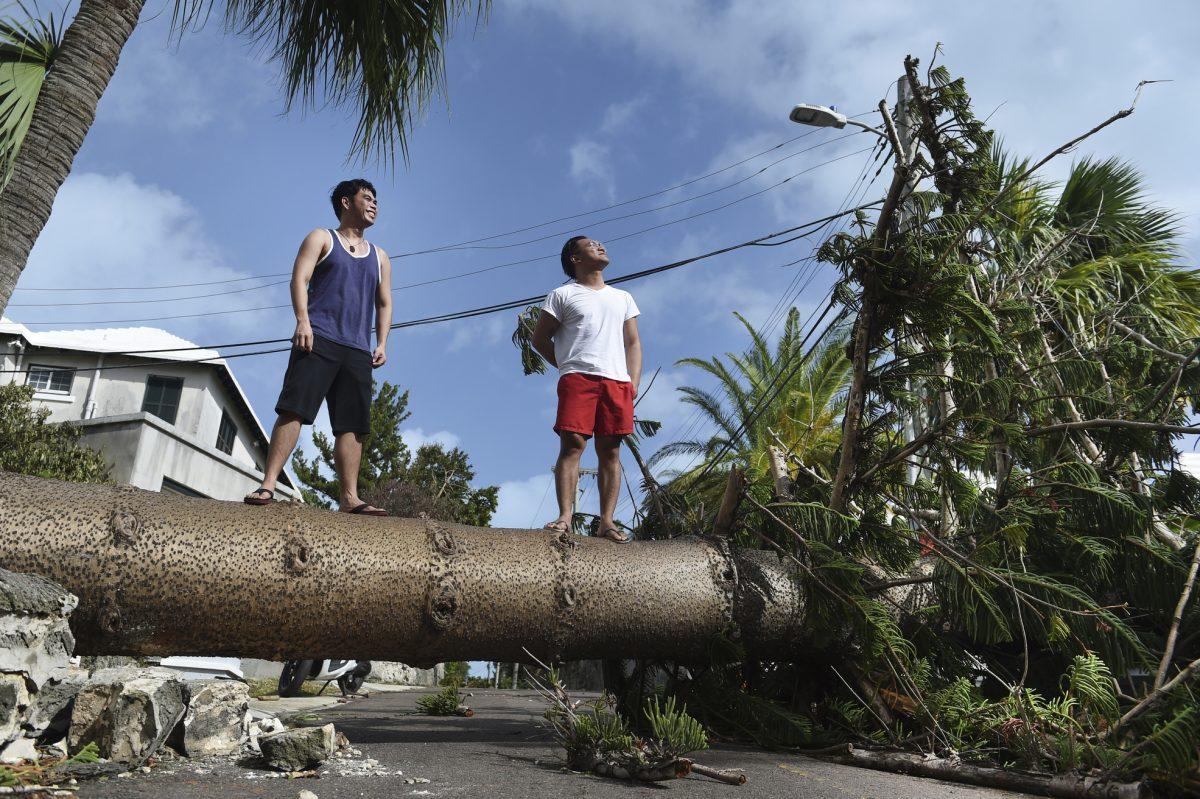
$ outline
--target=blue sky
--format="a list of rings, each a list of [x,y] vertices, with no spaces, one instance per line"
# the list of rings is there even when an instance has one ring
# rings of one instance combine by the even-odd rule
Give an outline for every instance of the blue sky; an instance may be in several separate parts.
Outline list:
[[[449,106],[438,103],[410,135],[410,162],[394,171],[344,163],[355,119],[335,109],[283,115],[275,69],[253,47],[213,25],[171,43],[162,0],[145,13],[6,315],[22,322],[94,328],[93,321],[211,313],[287,303],[286,285],[176,302],[170,298],[252,287],[286,278],[167,291],[52,294],[19,290],[47,286],[117,286],[206,282],[287,271],[306,231],[335,224],[326,197],[340,178],[365,174],[379,187],[380,221],[368,236],[394,254],[395,284],[413,283],[539,256],[545,259],[397,293],[397,321],[544,293],[562,280],[555,254],[567,233],[584,232],[609,243],[614,276],[685,257],[829,214],[859,187],[872,200],[880,191],[859,184],[870,136],[821,131],[710,179],[623,208],[487,242],[505,246],[546,235],[548,240],[518,246],[400,258],[395,255],[539,224],[681,183],[808,132],[786,120],[794,102],[830,103],[851,114],[873,108],[899,73],[906,52],[927,58],[940,41],[945,65],[967,78],[969,90],[1012,150],[1044,154],[1128,103],[1138,79],[1174,79],[1146,90],[1136,115],[1085,144],[1076,156],[1121,154],[1139,164],[1155,197],[1181,214],[1192,254],[1200,211],[1200,156],[1190,142],[1198,114],[1200,58],[1192,40],[1200,11],[1190,2],[1158,3],[1146,9],[1119,2],[1012,3],[979,14],[972,3],[864,2],[827,7],[777,0],[739,3],[497,0],[485,25],[461,24],[447,53]],[[497,525],[534,526],[553,516],[549,468],[555,454],[552,377],[523,377],[510,339],[515,313],[396,332],[379,377],[412,390],[409,441],[438,440],[468,450],[482,483],[502,486]],[[741,311],[757,324],[777,320],[782,299],[807,312],[821,302],[834,276],[825,267],[781,266],[810,254],[804,241],[786,247],[743,251],[628,285],[640,304],[647,371],[663,370],[638,413],[666,422],[659,443],[696,430],[674,389],[698,378],[675,360],[741,348],[746,340],[731,312]],[[287,309],[146,322],[203,344],[291,335],[293,322]],[[256,409],[269,426],[285,359],[272,356],[230,361]],[[783,185],[723,210],[614,242],[617,237],[722,205],[816,166]],[[689,198],[744,178],[746,182],[691,202],[604,225],[599,220]],[[86,300],[109,305],[33,309],[21,303]],[[1047,171],[1061,176],[1070,156]],[[796,155],[755,175],[775,159]]]

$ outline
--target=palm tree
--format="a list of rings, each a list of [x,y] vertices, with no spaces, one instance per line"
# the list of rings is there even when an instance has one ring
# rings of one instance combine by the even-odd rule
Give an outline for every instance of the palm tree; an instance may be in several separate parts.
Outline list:
[[[443,45],[455,18],[470,8],[483,15],[489,0],[314,0],[227,0],[224,12],[226,28],[266,47],[281,67],[286,106],[313,107],[318,101],[357,112],[358,122],[350,149],[351,155],[391,162],[397,149],[406,156],[406,131],[444,84]],[[11,179],[0,197],[0,313],[5,309],[35,241],[49,218],[55,196],[68,174],[95,116],[96,108],[115,71],[120,55],[136,26],[146,0],[83,0],[44,71],[44,79],[28,120],[24,142],[11,162]],[[174,24],[181,32],[208,17],[213,0],[174,0]],[[11,126],[0,137],[0,145],[11,139],[20,115],[0,117]]]
[[[840,441],[840,422],[851,366],[844,353],[848,333],[842,325],[829,328],[812,351],[805,353],[799,314],[794,307],[788,314],[781,337],[773,349],[762,333],[738,314],[751,339],[751,346],[741,354],[730,353],[710,359],[686,358],[677,362],[703,371],[718,380],[715,391],[689,385],[681,388],[686,403],[693,406],[716,431],[709,437],[673,442],[661,448],[651,461],[656,464],[678,455],[702,456],[701,462],[676,473],[669,487],[677,493],[686,493],[691,503],[716,511],[728,470],[735,464],[745,465],[750,483],[770,483],[768,447],[781,444],[794,468],[802,464],[824,478]]]
[[[17,4],[25,14],[25,20],[12,17],[0,19],[0,176],[0,192],[10,176],[12,164],[28,130],[39,93],[61,45],[63,34],[62,20],[52,14],[43,19],[37,18],[22,5]]]

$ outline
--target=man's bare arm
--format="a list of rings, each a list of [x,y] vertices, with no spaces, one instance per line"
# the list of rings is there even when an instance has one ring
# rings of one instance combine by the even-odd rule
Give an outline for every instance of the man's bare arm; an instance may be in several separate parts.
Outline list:
[[[377,345],[372,354],[372,366],[378,368],[386,363],[386,344],[390,331],[392,315],[391,267],[390,260],[385,251],[377,247],[380,269],[379,282],[376,294],[376,331]]]
[[[299,249],[294,263],[290,287],[291,298],[296,320],[296,329],[291,341],[294,346],[307,352],[312,350],[313,336],[308,315],[308,285],[317,264],[331,245],[328,233],[322,229],[315,229],[306,236]]]
[[[552,339],[560,326],[560,322],[551,314],[543,309],[539,315],[539,319],[532,336],[532,346],[546,361],[556,368],[558,365],[555,357]]]
[[[639,391],[642,368],[642,351],[636,317],[624,321],[623,331],[626,365],[635,394]]]

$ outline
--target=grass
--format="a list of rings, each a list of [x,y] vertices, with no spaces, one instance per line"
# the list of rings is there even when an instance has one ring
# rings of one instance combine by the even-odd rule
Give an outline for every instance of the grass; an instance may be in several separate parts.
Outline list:
[[[251,698],[260,698],[278,695],[278,679],[252,679],[247,681]],[[299,691],[298,696],[317,696],[325,683],[306,680]],[[330,689],[335,697],[339,695],[338,690],[334,684],[326,692],[326,696],[330,695]]]

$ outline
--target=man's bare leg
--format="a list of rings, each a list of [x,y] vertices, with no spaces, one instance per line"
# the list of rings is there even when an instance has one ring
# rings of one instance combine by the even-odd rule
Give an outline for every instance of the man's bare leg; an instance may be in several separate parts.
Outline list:
[[[279,414],[272,430],[264,476],[260,488],[274,492],[278,478],[297,444],[302,424],[300,417],[291,413],[284,412]]]
[[[358,481],[362,452],[362,439],[359,433],[343,432],[335,435],[334,462],[340,489],[340,510],[348,511],[361,504],[357,493]]]
[[[576,493],[579,477],[580,461],[586,445],[586,436],[563,430],[560,434],[560,451],[555,467],[555,481],[556,495],[560,512],[558,517],[547,526],[568,532],[572,527]]]
[[[622,469],[620,459],[620,448],[622,436],[596,436],[595,446],[599,461],[598,476],[598,487],[600,498],[600,512],[599,535],[624,542],[627,536],[616,527],[614,516],[621,485]]]

